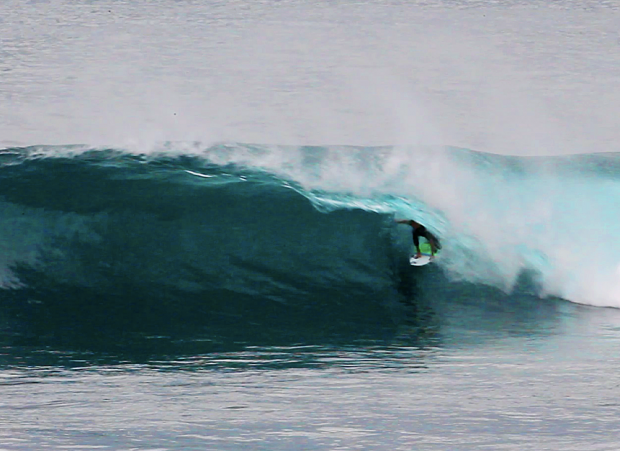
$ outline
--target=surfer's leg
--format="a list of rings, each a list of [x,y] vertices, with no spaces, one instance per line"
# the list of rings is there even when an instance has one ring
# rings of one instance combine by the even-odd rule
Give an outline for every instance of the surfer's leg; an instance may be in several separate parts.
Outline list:
[[[426,239],[430,246],[431,250],[431,256],[434,257],[438,249],[442,248],[439,244],[437,239],[433,234],[426,230],[419,234],[424,237]]]
[[[417,251],[415,258],[420,258],[421,256],[421,252],[419,246],[419,238],[420,232],[419,234],[418,229],[414,229],[413,232],[413,243],[416,249],[416,253]]]
[[[427,231],[425,235],[431,247],[432,252],[433,256],[440,248],[441,250],[441,245],[439,241],[436,236],[431,233]]]

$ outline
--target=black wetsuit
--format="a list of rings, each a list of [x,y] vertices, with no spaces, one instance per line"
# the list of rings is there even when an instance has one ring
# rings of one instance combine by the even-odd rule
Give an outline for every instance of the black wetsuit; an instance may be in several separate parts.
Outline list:
[[[413,242],[417,249],[419,246],[419,237],[425,237],[429,243],[434,243],[436,250],[441,249],[441,245],[438,239],[422,225],[421,225],[413,229]]]

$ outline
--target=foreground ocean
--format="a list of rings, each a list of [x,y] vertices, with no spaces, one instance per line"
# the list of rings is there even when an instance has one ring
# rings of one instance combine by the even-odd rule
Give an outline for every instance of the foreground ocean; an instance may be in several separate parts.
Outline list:
[[[620,76],[620,8],[612,1],[278,1],[7,1],[0,3],[0,450],[368,450],[620,450]],[[410,267],[411,230],[393,220],[414,217],[440,237],[444,248],[434,264],[419,268]]]

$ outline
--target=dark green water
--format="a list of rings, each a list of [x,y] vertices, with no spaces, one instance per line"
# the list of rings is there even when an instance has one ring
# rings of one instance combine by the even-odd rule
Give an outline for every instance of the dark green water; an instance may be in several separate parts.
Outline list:
[[[475,262],[475,247],[463,248],[465,240],[442,236],[444,248],[436,263],[417,269],[408,264],[410,232],[393,224],[394,215],[409,212],[429,213],[421,202],[393,196],[362,197],[342,192],[312,191],[269,173],[237,166],[219,166],[194,157],[135,157],[115,151],[93,151],[70,157],[43,158],[21,148],[6,152],[0,179],[2,239],[0,310],[0,447],[4,450],[63,449],[159,450],[322,449],[438,450],[501,449],[617,450],[618,412],[620,317],[618,310],[581,306],[545,294],[549,280],[534,265],[520,272],[510,290],[494,288],[501,271],[486,272],[488,266],[474,266],[476,283],[460,281],[454,264]],[[519,180],[524,169],[505,159],[498,162]],[[441,230],[440,216],[428,216],[430,229]],[[485,156],[475,166],[485,170]]]

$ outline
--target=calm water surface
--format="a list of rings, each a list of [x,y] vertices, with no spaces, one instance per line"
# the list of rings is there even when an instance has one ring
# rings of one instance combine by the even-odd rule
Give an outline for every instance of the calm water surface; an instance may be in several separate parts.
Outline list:
[[[617,433],[620,427],[618,394],[620,379],[616,370],[619,360],[620,314],[615,310],[581,307],[562,302],[522,299],[515,309],[479,300],[437,306],[431,339],[402,335],[389,343],[382,341],[324,345],[248,346],[243,350],[158,359],[136,364],[141,357],[5,348],[5,363],[1,372],[0,436],[4,449],[243,449],[508,449],[616,449],[620,444]]]

